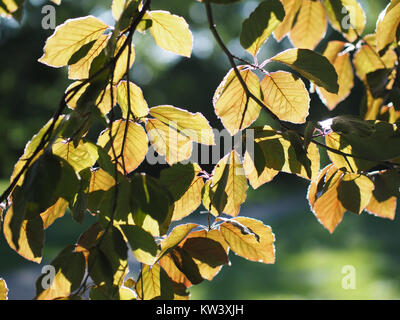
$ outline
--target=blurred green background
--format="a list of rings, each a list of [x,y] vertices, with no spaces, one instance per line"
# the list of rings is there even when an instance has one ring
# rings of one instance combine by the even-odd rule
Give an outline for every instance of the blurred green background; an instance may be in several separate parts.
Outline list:
[[[366,213],[359,216],[347,213],[334,234],[330,235],[319,223],[310,210],[305,198],[308,182],[293,176],[281,174],[272,182],[255,191],[248,189],[248,200],[242,209],[241,214],[260,219],[272,227],[276,237],[277,262],[273,265],[265,265],[247,261],[230,253],[231,266],[225,266],[212,282],[206,281],[190,290],[194,299],[400,299],[400,252],[398,248],[400,229],[398,222],[377,218]],[[0,190],[5,189],[14,164],[23,151],[25,144],[51,116],[57,105],[62,93],[68,87],[66,68],[54,69],[38,63],[46,39],[54,31],[41,29],[42,7],[50,3],[42,0],[28,0],[22,24],[0,18]],[[194,50],[192,59],[184,59],[159,49],[149,35],[136,34],[134,39],[136,59],[132,72],[132,80],[140,85],[150,106],[169,104],[203,113],[215,128],[223,128],[213,111],[212,100],[213,93],[229,68],[226,58],[215,45],[209,31],[203,6],[195,0],[153,0],[152,9],[165,9],[186,18],[194,35]],[[41,266],[47,264],[61,248],[76,241],[79,235],[94,220],[87,218],[83,226],[75,223],[68,214],[46,231],[46,243],[43,262],[40,266],[26,261],[8,247],[1,233],[0,238],[0,276],[8,282],[10,299],[31,299],[34,294],[34,282],[40,274]],[[242,22],[260,1],[245,0],[232,6],[215,6],[215,17],[218,29],[227,45],[236,55],[250,59],[240,46],[238,39]],[[114,23],[110,11],[111,0],[65,0],[56,9],[58,25],[67,19],[93,14],[109,24]],[[329,112],[316,95],[312,93],[311,120],[322,120],[340,113],[357,114],[360,101],[363,93],[361,83],[357,80],[351,96],[337,107],[334,112]],[[359,0],[367,14],[368,24],[366,33],[373,32],[377,17],[387,4],[389,0]],[[292,45],[287,39],[278,44],[271,38],[260,53],[260,61]],[[342,289],[343,266],[353,266],[356,273],[356,289],[348,290]],[[326,39],[341,39],[340,35],[329,28]],[[200,221],[205,218],[196,212],[188,220]],[[322,52],[326,44],[325,39],[315,50]]]

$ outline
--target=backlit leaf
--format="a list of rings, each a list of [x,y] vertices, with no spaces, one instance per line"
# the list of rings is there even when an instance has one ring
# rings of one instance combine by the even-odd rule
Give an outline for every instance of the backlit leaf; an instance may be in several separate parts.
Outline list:
[[[118,158],[118,169],[122,172],[128,173],[136,169],[142,162],[145,158],[148,147],[148,139],[145,131],[140,125],[131,121],[127,122],[123,120],[117,120],[112,125],[112,133],[114,149]],[[107,129],[99,136],[97,144],[103,147],[107,150],[113,161],[115,161],[115,157],[112,149],[110,140],[109,129]]]
[[[166,157],[167,163],[171,165],[175,163],[183,161],[189,159],[191,155],[192,151],[193,143],[191,139],[186,136],[179,133],[179,132],[157,119],[147,119],[146,129],[150,142],[157,153]]]
[[[259,105],[252,99],[247,100],[246,93],[242,86],[233,69],[231,69],[225,77],[217,89],[214,95],[213,102],[216,114],[221,120],[224,126],[232,136],[239,131],[248,127],[257,119],[261,109]],[[258,77],[251,70],[241,70],[240,73],[250,92],[257,98],[261,99],[260,83]]]
[[[278,25],[274,31],[274,35],[277,41],[281,41],[290,31],[291,30],[296,16],[302,4],[302,0],[281,0],[282,3],[284,7],[285,13],[285,17],[283,21]]]
[[[107,45],[109,39],[109,35],[101,35],[97,40],[93,40],[94,42],[87,54],[77,62],[73,64],[69,63],[68,74],[68,79],[85,79],[89,78],[89,73],[91,65],[93,61],[101,52]]]
[[[222,213],[233,216],[237,216],[239,213],[241,204],[246,200],[246,192],[248,188],[247,180],[244,173],[243,166],[236,151],[232,151],[219,161],[212,173],[212,178],[208,184],[206,184],[203,196],[203,204],[213,215],[217,216]]]
[[[76,52],[84,45],[92,41],[100,38],[100,37],[108,27],[108,26],[98,19],[92,16],[82,17],[83,18],[70,19],[63,23],[62,25],[58,26],[52,36],[47,39],[44,49],[44,55],[37,61],[53,67],[61,67],[67,65],[70,58]]]
[[[377,28],[377,48],[378,52],[382,52],[385,48],[396,40],[396,35],[400,22],[400,3],[398,3],[393,6],[387,9],[385,15],[382,20],[378,21]]]
[[[307,199],[309,200],[312,211],[321,224],[331,233],[335,230],[337,226],[342,220],[346,210],[338,198],[338,186],[340,182],[340,178],[343,174],[335,166],[330,165],[321,172],[317,179],[313,180],[308,190]],[[321,195],[322,186],[326,191]]]
[[[242,30],[240,37],[240,43],[248,52],[254,56],[256,56],[261,47],[266,41],[275,29],[283,20],[285,16],[285,12],[283,7],[279,0],[262,1],[260,4],[243,23]]]
[[[75,290],[79,287],[84,276],[86,264],[85,259],[82,253],[74,251],[75,247],[73,244],[63,249],[56,258],[52,261],[50,265],[55,268],[55,275],[54,279],[51,279],[51,283],[46,282],[45,278],[49,274],[44,274],[40,277],[38,279],[36,283],[36,300],[53,300],[58,298],[67,297]],[[43,283],[49,287],[47,288],[43,287]]]
[[[320,55],[311,50],[303,49],[288,49],[271,58],[271,60],[283,63],[300,73],[300,74],[316,84],[316,85],[324,88],[331,93],[337,93],[339,89],[337,81],[338,80],[338,76],[334,68],[326,57]]]
[[[191,55],[193,44],[193,37],[188,25],[184,19],[184,18],[174,15],[167,11],[151,11],[146,14],[151,18],[152,23],[150,31],[158,46],[166,50],[189,58]]]
[[[146,101],[143,96],[142,90],[138,86],[131,82],[130,81],[129,86],[130,110],[135,118],[139,119],[147,116],[149,112],[148,106]],[[123,116],[126,120],[129,110],[128,95],[128,86],[126,81],[121,81],[117,88],[117,100],[123,114]]]
[[[265,105],[282,120],[294,123],[304,123],[309,113],[309,108],[310,100],[308,92],[302,80],[287,72],[281,71],[267,74],[261,82],[261,89],[263,93]]]
[[[163,185],[168,188],[172,195],[174,200],[174,209],[172,219],[173,221],[179,220],[187,216],[195,210],[196,210],[201,203],[201,191],[204,185],[203,178],[198,176],[201,169],[197,164],[188,163],[190,164],[176,164],[171,167],[161,171],[160,182]]]
[[[171,106],[165,106],[160,106],[154,107],[150,109],[150,114],[157,119],[163,123],[177,130],[181,134],[188,137],[193,141],[203,144],[208,145],[215,145],[213,131],[205,117],[200,113],[192,113],[182,109]]]
[[[13,240],[14,236],[15,231],[10,227],[10,222],[14,213],[11,206],[5,215],[3,227],[4,236],[7,241],[8,245],[19,254],[28,260],[38,263],[40,263],[42,258],[42,251],[44,243],[44,239],[43,222],[39,215],[39,217],[29,220],[24,220],[21,225],[19,233],[17,237],[18,239],[18,246],[15,245]]]
[[[366,16],[361,6],[357,0],[325,0],[322,2],[325,8],[330,22],[333,28],[342,33],[349,42],[353,42],[357,40],[359,35],[363,33],[366,23]]]
[[[341,203],[345,209],[349,211],[357,214],[361,214],[370,201],[374,187],[373,182],[367,177],[363,175],[351,173],[348,173],[343,176],[338,186],[338,198]]]
[[[274,245],[275,237],[270,227],[263,224],[261,221],[245,217],[239,217],[232,219],[233,223],[228,220],[220,225],[220,231],[225,240],[233,252],[242,257],[249,260],[269,264],[273,264],[275,261],[275,250]],[[244,234],[242,229],[237,226],[235,223],[236,222],[252,231],[250,234]]]
[[[159,257],[161,257],[170,251],[178,245],[181,241],[185,239],[190,232],[195,228],[199,226],[198,225],[193,223],[188,223],[190,224],[183,224],[176,226],[164,240],[162,240],[160,244],[161,248],[161,252],[159,253]]]
[[[7,285],[4,279],[0,278],[0,300],[7,300],[8,298],[8,290]]]
[[[138,297],[142,300],[149,300],[156,299],[169,300],[173,299],[174,295],[172,284],[171,280],[161,266],[157,264],[153,265],[154,266],[144,265],[139,278],[136,284],[136,290]]]
[[[62,139],[57,139],[52,147],[52,152],[56,155],[68,162],[75,170],[76,172],[80,172],[84,169],[92,167],[98,159],[98,155],[96,147],[92,143],[80,141],[77,147],[74,147],[73,142],[68,142]]]
[[[157,244],[156,244],[152,235],[141,228],[137,226],[133,225],[121,225],[121,229],[128,240],[131,248],[136,258],[139,262],[151,265],[155,262],[158,250]]]
[[[379,69],[388,69],[393,68],[397,60],[397,56],[395,52],[391,49],[387,50],[387,51],[381,58],[376,50],[376,35],[370,35],[363,38],[366,43],[361,46],[354,55],[353,62],[358,76],[361,80],[365,80],[367,74],[375,71]]]
[[[211,230],[209,231],[203,230],[191,232],[188,236],[179,246],[189,254],[197,266],[200,274],[205,279],[211,281],[219,272],[224,264],[228,264],[229,262],[227,254],[228,252],[228,246],[218,230]]]
[[[340,53],[340,51],[344,49],[346,43],[339,41],[331,41],[328,45],[324,52],[324,54],[335,68],[338,75],[339,92],[336,94],[331,93],[327,91],[323,88],[317,88],[318,93],[322,101],[325,103],[329,110],[333,110],[337,105],[337,104],[346,99],[349,95],[354,85],[354,76],[349,53]]]
[[[324,36],[326,32],[327,26],[327,20],[325,10],[323,6],[320,1],[307,0],[303,0],[298,14],[296,20],[294,27],[290,30],[290,39],[294,46],[298,48],[310,49],[314,49]]]
[[[56,219],[63,217],[68,206],[68,201],[62,198],[59,198],[55,204],[42,213],[40,215],[43,221],[43,228],[46,229],[52,224],[53,224]]]

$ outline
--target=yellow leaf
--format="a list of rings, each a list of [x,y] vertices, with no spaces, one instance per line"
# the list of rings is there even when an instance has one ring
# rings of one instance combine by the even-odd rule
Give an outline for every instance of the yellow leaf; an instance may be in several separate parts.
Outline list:
[[[304,123],[309,113],[310,98],[303,81],[299,78],[288,72],[278,71],[280,72],[269,73],[261,82],[261,89],[263,93],[265,105],[282,120],[294,123]]]
[[[55,142],[52,147],[53,154],[58,156],[62,158],[68,162],[72,166],[77,173],[84,169],[89,168],[94,165],[98,158],[98,154],[96,146],[88,142],[80,141],[76,148],[72,141],[68,142],[63,139],[59,138]]]
[[[203,204],[213,215],[218,216],[221,212],[231,216],[237,216],[239,213],[241,204],[246,200],[246,192],[248,188],[247,180],[244,173],[243,166],[236,151],[233,151],[221,159],[213,170],[211,182],[205,188],[205,192],[203,196]]]
[[[342,177],[338,187],[338,198],[341,203],[345,209],[356,214],[361,214],[370,201],[374,187],[373,182],[369,178],[365,176],[360,174],[351,173],[347,173]]]
[[[145,131],[140,125],[131,121],[127,125],[126,121],[118,120],[112,124],[112,131],[113,144],[116,155],[111,147],[109,129],[106,130],[99,136],[97,144],[105,148],[113,161],[115,161],[117,156],[118,168],[122,173],[128,173],[136,169],[144,160],[148,149],[148,139]]]
[[[120,18],[123,12],[127,7],[128,3],[129,5],[130,0],[113,0],[112,5],[112,14],[115,20],[118,21]]]
[[[0,17],[11,18],[12,18],[13,14],[17,12],[21,7],[21,4],[17,4],[19,3],[15,1],[17,0],[2,0],[1,3],[2,4],[0,7]]]
[[[208,145],[214,145],[214,135],[212,129],[209,124],[206,118],[200,113],[192,113],[182,109],[171,106],[166,105],[164,106],[160,106],[154,107],[150,109],[150,114],[157,119],[163,123],[177,130],[181,134],[188,137],[193,141],[203,144]]]
[[[7,300],[8,298],[8,290],[7,285],[4,279],[0,278],[0,300]]]
[[[380,52],[385,49],[385,48],[396,40],[396,33],[398,29],[400,22],[400,2],[390,7],[386,11],[385,15],[382,20],[378,21],[376,34],[377,42],[377,48],[378,52]]]
[[[75,52],[77,52],[82,46],[100,38],[100,37],[108,27],[108,26],[98,19],[92,16],[66,20],[63,25],[58,26],[52,36],[47,39],[43,56],[37,61],[53,67],[61,67],[67,65],[69,60]]]
[[[104,115],[110,112],[112,108],[116,105],[117,99],[116,90],[113,85],[113,106],[111,106],[111,94],[110,85],[108,85],[104,91],[102,91],[96,101],[96,105],[99,109],[103,115]],[[71,99],[69,94],[67,97],[67,106],[72,109],[74,109],[77,107],[77,103],[79,99],[88,87],[89,83],[80,88],[74,95]],[[71,84],[66,90],[67,93],[82,82],[76,81]]]
[[[325,10],[321,2],[317,1],[307,0],[303,0],[297,18],[296,22],[290,33],[290,39],[295,47],[299,48],[314,49],[324,36],[326,32],[327,26],[327,20]]]
[[[258,175],[254,162],[250,155],[248,151],[247,150],[244,157],[243,166],[246,176],[253,188],[256,189],[262,185],[269,182],[273,180],[275,176],[279,173],[279,171],[266,167],[264,169],[260,175]]]
[[[166,238],[163,239],[160,244],[161,250],[157,257],[161,258],[162,257],[170,251],[186,238],[189,233],[195,228],[199,226],[198,225],[193,223],[188,223],[190,224],[181,224],[175,227]]]
[[[61,4],[61,0],[51,0],[52,2],[58,5],[60,5]]]
[[[179,220],[187,216],[197,209],[201,203],[201,192],[204,186],[203,178],[198,176],[201,170],[200,166],[194,163],[194,164],[189,163],[185,165],[177,164],[162,171],[161,170],[160,183],[169,189],[174,199],[174,206],[172,220],[173,221]],[[175,183],[180,180],[179,184]]]
[[[158,46],[166,50],[189,58],[191,55],[193,44],[193,37],[188,25],[184,19],[184,18],[174,15],[167,11],[151,11],[146,14],[150,17],[152,23],[150,31]]]
[[[150,141],[155,150],[159,154],[165,156],[168,164],[172,165],[172,164],[186,160],[190,158],[192,151],[193,142],[187,137],[179,133],[174,129],[165,124],[157,119],[148,119],[146,125],[146,130]]]
[[[55,204],[50,207],[44,212],[40,214],[41,217],[43,221],[43,228],[46,229],[52,224],[53,224],[56,219],[63,217],[68,206],[68,201],[62,198],[59,198]]]
[[[260,137],[255,139],[256,143],[260,146],[264,154],[266,161],[266,167],[278,171],[289,173],[296,174],[304,178],[309,179],[306,168],[297,155],[292,145],[291,141],[282,135],[277,133],[269,126],[264,126],[261,131],[255,133]],[[310,143],[308,147],[306,154],[311,163],[311,177],[313,178],[318,172],[320,168],[320,158],[319,151],[315,144]]]
[[[203,230],[199,231],[195,231],[189,234],[179,246],[189,254],[196,265],[202,278],[206,279],[210,281],[219,273],[223,265],[229,263],[227,253],[228,255],[228,246],[218,229],[209,231]]]
[[[290,31],[292,29],[293,23],[302,3],[302,0],[281,0],[282,3],[284,7],[285,13],[285,17],[284,19],[278,26],[274,31],[274,35],[277,41],[280,42]]]
[[[51,263],[51,265],[55,270],[54,278],[51,279],[51,283],[47,283],[45,277],[49,275],[45,273],[40,276],[37,282],[37,293],[36,300],[51,300],[69,297],[74,290],[78,289],[79,285],[80,285],[85,273],[85,259],[83,253],[79,252],[75,252],[75,245],[70,245],[63,249],[59,254]],[[43,287],[43,283],[50,285],[47,288]]]
[[[331,160],[337,168],[346,170],[348,172],[357,172],[368,169],[374,166],[374,162],[364,160],[347,156],[343,156],[330,151],[328,151],[328,155]],[[332,131],[331,133],[325,136],[325,141],[327,146],[334,149],[338,150],[346,154],[353,154],[352,146],[346,142],[346,139],[342,137],[338,134]]]
[[[271,264],[275,263],[275,249],[274,245],[275,237],[270,227],[263,224],[261,221],[245,217],[239,217],[225,222],[220,225],[220,232],[228,244],[232,251],[233,251],[240,256],[251,261],[261,262],[267,264]]]
[[[121,55],[119,57],[117,62],[116,63],[114,72],[113,83],[116,84],[124,77],[127,71],[128,60],[129,58],[129,68],[131,68],[134,62],[135,58],[135,51],[133,45],[129,44],[125,47],[125,48]],[[118,39],[116,46],[114,54],[114,58],[116,56],[121,49],[123,45],[127,40],[127,36],[123,35]],[[129,54],[129,50],[130,52],[130,57]],[[130,46],[130,51],[129,49]]]
[[[188,279],[178,268],[174,262],[173,258],[169,255],[164,255],[159,261],[160,266],[164,269],[173,282],[177,284],[181,284],[186,288],[187,288],[193,285],[192,284]]]
[[[240,43],[248,52],[254,56],[256,56],[262,46],[267,40],[274,30],[283,20],[285,16],[284,8],[279,0],[270,0],[267,2],[261,2],[259,5],[243,23],[242,27],[242,31],[240,35]]]
[[[329,92],[323,88],[317,87],[317,91],[322,101],[325,103],[329,110],[333,110],[337,105],[337,104],[346,99],[349,95],[354,85],[354,75],[349,53],[339,53],[345,48],[345,43],[340,41],[331,41],[328,45],[324,53],[324,54],[335,68],[338,75],[339,92],[335,94]]]
[[[75,64],[69,65],[68,72],[68,79],[85,79],[89,78],[89,73],[91,65],[93,61],[101,52],[106,46],[110,37],[107,35],[101,35],[94,43],[86,55],[82,58]]]
[[[307,197],[310,203],[313,212],[321,224],[332,234],[337,226],[342,220],[346,210],[338,198],[338,186],[340,182],[340,178],[343,174],[334,166],[329,166],[325,169],[324,169],[315,181],[313,181],[308,191]],[[317,196],[319,191],[317,187],[321,185],[323,182],[328,185],[327,189],[321,196]]]
[[[371,214],[378,216],[382,218],[386,218],[392,220],[394,220],[396,212],[397,202],[397,198],[393,196],[386,200],[380,201],[373,195],[371,198],[369,203],[365,209],[365,210]]]
[[[14,244],[13,239],[12,241],[13,233],[11,226],[10,228],[10,223],[13,213],[12,207],[10,207],[5,215],[3,227],[4,236],[9,246],[19,254],[26,259],[38,263],[40,263],[42,259],[42,251],[44,240],[43,223],[41,218],[39,217],[29,220],[24,220],[21,226],[18,243],[18,249]]]
[[[139,298],[142,300],[151,300],[157,298],[157,299],[168,300],[173,299],[174,295],[173,290],[172,283],[166,272],[164,270],[159,264],[156,264],[151,266],[145,264],[143,267],[135,288]]]
[[[138,86],[131,82],[129,84],[129,93],[131,112],[133,113],[134,117],[138,119],[146,117],[149,113],[149,109],[146,100],[144,99],[142,90]],[[121,81],[117,87],[117,100],[120,107],[122,111],[123,116],[126,120],[129,109],[128,98],[128,87],[126,81]]]
[[[90,193],[98,191],[107,191],[111,189],[115,184],[115,179],[110,174],[103,170],[103,169],[99,168],[99,169],[92,171],[89,188],[89,193]]]
[[[231,69],[225,77],[217,89],[214,95],[213,102],[216,114],[221,120],[225,128],[233,135],[251,125],[258,117],[261,107],[252,99],[247,99],[245,90],[243,88],[233,69]],[[240,70],[241,75],[248,88],[253,95],[261,100],[261,95],[259,79],[251,70]]]
[[[330,0],[324,0],[323,3],[325,7],[328,17],[333,28],[342,33],[346,39],[350,42],[354,42],[358,39],[358,35],[362,34],[364,30],[366,22],[366,17],[364,12],[360,4],[355,0],[342,0],[338,1]]]
[[[391,49],[387,50],[387,51],[381,58],[376,50],[376,39],[375,35],[371,35],[364,37],[366,44],[362,45],[357,51],[354,55],[353,62],[358,76],[361,80],[365,80],[367,74],[380,69],[390,69],[394,67],[397,60],[397,56],[395,52]]]

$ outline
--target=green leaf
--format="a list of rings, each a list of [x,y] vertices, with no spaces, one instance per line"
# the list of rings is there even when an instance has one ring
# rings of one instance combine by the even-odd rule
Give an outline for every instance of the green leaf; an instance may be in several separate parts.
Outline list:
[[[242,31],[240,35],[240,43],[248,52],[254,56],[256,56],[262,46],[276,28],[283,20],[285,16],[285,11],[280,1],[276,0],[262,1],[257,8],[252,12],[248,19],[243,22]]]
[[[137,260],[142,263],[151,265],[155,263],[158,250],[158,247],[154,240],[153,236],[149,233],[140,227],[133,225],[121,225],[121,229],[128,240],[131,248]]]
[[[161,186],[157,180],[151,177],[144,174],[136,174],[132,179],[131,183],[132,197],[133,205],[136,210],[134,211],[140,211],[151,216],[155,220],[161,224],[167,219],[169,211],[169,207],[171,203],[171,198],[167,190],[162,186]]]
[[[106,234],[102,234],[100,239],[102,239],[100,246],[97,246],[90,250],[88,261],[88,267],[89,273],[94,282],[99,286],[106,285],[111,295],[116,294],[124,279],[128,271],[127,252],[127,246],[120,231],[112,226]]]
[[[270,60],[280,62],[287,65],[298,72],[303,76],[316,84],[316,85],[324,88],[331,93],[337,93],[339,89],[338,83],[338,76],[334,68],[327,58],[313,51],[306,49],[289,49],[271,58]]]
[[[67,297],[75,290],[79,287],[84,277],[86,266],[84,255],[80,252],[75,252],[75,245],[69,245],[61,251],[58,255],[50,264],[55,270],[55,278],[47,282],[45,278],[50,275],[46,273],[39,277],[36,283],[36,299],[39,300],[55,300],[54,299]],[[47,286],[47,288],[43,287],[43,284]]]

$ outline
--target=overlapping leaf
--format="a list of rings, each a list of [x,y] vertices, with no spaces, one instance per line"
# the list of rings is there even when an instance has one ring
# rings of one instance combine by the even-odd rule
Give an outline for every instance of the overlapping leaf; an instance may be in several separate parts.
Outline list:
[[[309,108],[310,100],[308,92],[302,80],[298,78],[290,73],[281,71],[267,74],[261,82],[261,89],[263,93],[265,105],[276,115],[282,120],[294,123],[304,123],[309,113]]]
[[[337,104],[346,99],[349,95],[354,85],[354,75],[353,70],[350,59],[350,54],[345,52],[340,52],[345,48],[345,43],[340,41],[331,41],[325,50],[323,55],[326,56],[331,63],[335,68],[338,78],[339,90],[337,94],[331,93],[323,88],[317,88],[320,97],[322,101],[324,101],[329,110],[333,110],[337,105]]]
[[[298,72],[303,76],[319,86],[324,88],[331,93],[337,93],[339,89],[338,80],[338,76],[334,68],[326,57],[320,55],[311,50],[303,49],[289,49],[282,52],[271,58],[271,60],[283,63],[287,65]]]
[[[245,91],[232,68],[225,77],[217,89],[214,95],[213,101],[216,114],[221,120],[223,124],[232,136],[233,135],[251,125],[258,117],[261,107],[252,99],[248,99]],[[261,93],[259,79],[251,70],[241,70],[244,68],[240,69],[240,74],[244,82],[249,90],[253,95],[261,100]]]
[[[280,1],[276,0],[262,1],[260,4],[243,23],[242,31],[240,37],[240,43],[248,52],[254,56],[256,56],[260,49],[275,29],[283,20],[285,16],[285,11]]]
[[[243,166],[236,151],[232,151],[219,161],[214,170],[212,175],[212,179],[207,182],[203,191],[203,206],[213,214],[217,216],[223,213],[233,216],[237,216],[239,213],[241,204],[246,200],[246,192],[248,188],[247,180],[244,174]]]
[[[140,125],[131,121],[127,122],[123,120],[118,120],[113,123],[112,126],[111,136],[113,137],[112,143],[114,147],[112,149],[110,138],[109,129],[103,132],[99,137],[97,144],[105,148],[113,160],[118,162],[118,167],[121,172],[128,173],[137,168],[145,158],[148,147],[148,139],[145,131]],[[118,159],[114,159],[116,155]],[[114,150],[116,154],[114,156]]]
[[[320,1],[306,0],[302,0],[301,6],[297,16],[295,24],[290,33],[290,38],[292,42],[297,48],[314,49],[324,36],[326,32],[327,26],[327,20],[325,11],[323,6]]]
[[[108,26],[98,19],[92,16],[66,20],[63,25],[58,26],[52,36],[48,39],[44,48],[44,54],[38,61],[53,67],[61,67],[67,65],[71,57],[83,46],[91,42],[91,41],[99,39],[100,37],[108,27]]]
[[[121,81],[117,88],[117,101],[122,111],[123,116],[126,120],[129,110],[133,114],[134,117],[139,119],[148,116],[149,110],[146,100],[144,99],[142,90],[138,86],[131,82],[129,84],[129,94],[128,91],[128,86],[126,81]],[[129,96],[129,102],[128,104],[128,94]],[[131,109],[129,109],[129,105]]]
[[[228,220],[220,225],[220,232],[231,249],[233,251],[238,255],[251,261],[255,261],[269,264],[273,264],[275,261],[275,250],[274,245],[275,237],[270,227],[263,224],[261,221],[245,217],[238,217],[233,219]]]
[[[290,31],[291,30],[296,16],[302,4],[302,0],[281,0],[282,4],[283,4],[285,13],[285,17],[283,21],[278,25],[274,31],[274,35],[277,41],[281,41]]]

